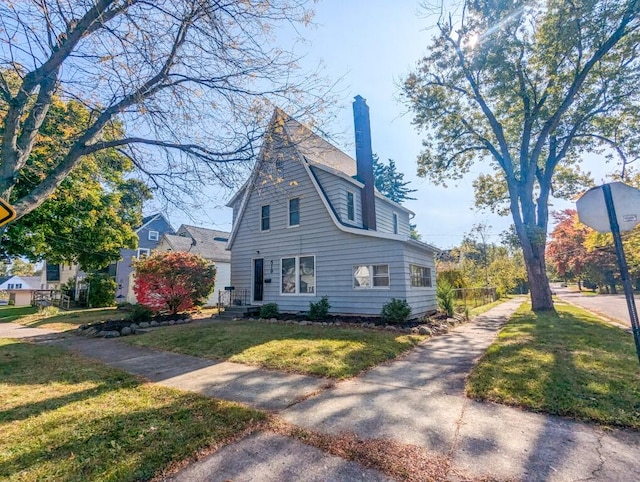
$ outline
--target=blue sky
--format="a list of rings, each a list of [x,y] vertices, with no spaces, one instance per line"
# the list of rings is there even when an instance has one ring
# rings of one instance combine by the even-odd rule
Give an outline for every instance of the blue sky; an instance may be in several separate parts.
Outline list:
[[[424,241],[444,249],[457,245],[474,224],[483,223],[490,225],[491,241],[499,242],[499,234],[511,224],[510,218],[500,217],[489,212],[475,210],[472,182],[483,166],[477,165],[465,179],[445,188],[436,186],[428,180],[416,177],[416,159],[421,149],[421,136],[411,124],[411,117],[399,100],[399,83],[412,69],[425,51],[433,32],[433,18],[428,18],[420,8],[420,2],[407,1],[393,2],[382,0],[355,0],[349,1],[325,0],[315,6],[314,26],[298,29],[306,41],[295,45],[297,55],[305,55],[302,65],[312,70],[320,61],[324,66],[324,75],[333,80],[341,79],[337,89],[341,97],[336,109],[337,119],[330,131],[340,133],[335,144],[354,158],[353,127],[351,101],[356,94],[362,95],[370,106],[373,151],[383,159],[394,159],[399,169],[418,191],[414,193],[415,201],[408,201],[404,204],[416,213],[414,220]],[[231,212],[224,205],[229,196],[220,191],[211,193],[214,202],[200,214],[191,213],[192,220],[185,213],[169,212],[170,220],[177,226],[182,222],[226,230],[231,230]],[[607,170],[602,159],[590,158],[582,168],[592,172],[599,184]],[[572,203],[555,201],[552,209],[571,207]],[[282,42],[286,45],[294,37],[284,34]]]

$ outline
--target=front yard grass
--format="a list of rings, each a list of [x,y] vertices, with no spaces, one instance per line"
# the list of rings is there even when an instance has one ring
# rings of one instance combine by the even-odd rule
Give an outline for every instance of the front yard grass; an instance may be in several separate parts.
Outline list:
[[[87,309],[78,309],[66,311],[60,310],[56,308],[45,308],[44,310],[28,307],[32,310],[27,312],[22,316],[12,319],[15,323],[34,328],[44,328],[61,331],[74,329],[83,324],[104,321],[110,319],[120,318],[127,315],[117,311],[116,307]]]
[[[200,450],[223,444],[265,418],[262,413],[239,405],[145,383],[123,372],[72,354],[57,348],[34,345],[15,340],[0,340],[0,434],[0,479],[10,481],[31,481],[50,480],[83,481],[87,480],[120,481],[147,480],[158,474],[171,463],[191,457]]]
[[[424,336],[375,331],[352,328],[294,325],[243,321],[225,322],[214,322],[205,326],[183,326],[154,331],[140,336],[128,337],[122,340],[132,344],[208,358],[249,364],[271,369],[342,379],[354,376],[369,368],[396,357],[428,337]]]
[[[582,309],[556,301],[556,313],[533,313],[528,305],[523,305],[501,331],[496,342],[489,348],[469,377],[466,390],[468,396],[608,425],[614,425],[640,429],[640,373],[632,335],[603,321]]]
[[[6,323],[15,321],[25,316],[30,315],[37,312],[37,309],[35,307],[27,306],[18,307],[12,306],[4,306],[0,308],[0,323]]]

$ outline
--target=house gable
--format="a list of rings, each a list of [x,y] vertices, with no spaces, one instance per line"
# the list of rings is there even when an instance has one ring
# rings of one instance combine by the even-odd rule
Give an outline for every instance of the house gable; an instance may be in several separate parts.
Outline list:
[[[277,122],[277,111],[265,136],[265,141],[249,182],[245,185],[239,212],[227,247],[231,250],[231,285],[243,292],[243,299],[276,302],[282,311],[308,310],[310,302],[328,294],[333,313],[354,313],[378,315],[382,304],[390,298],[407,298],[407,278],[406,251],[413,250],[419,265],[432,267],[434,248],[421,243],[412,245],[405,234],[366,230],[360,225],[343,222],[346,194],[342,203],[339,195],[348,188],[358,194],[361,183],[325,164],[311,161],[291,139],[287,130],[288,122]],[[388,283],[369,287],[356,285],[354,272],[386,270]],[[433,309],[433,296],[422,291],[414,305],[416,315]],[[398,208],[398,213],[405,214],[408,223],[409,210]],[[322,152],[326,153],[327,146],[322,143]],[[237,195],[233,204],[238,205]],[[288,271],[295,268],[295,275]],[[351,159],[344,155],[340,159]]]
[[[307,128],[284,113],[281,109],[276,109],[265,135],[265,141],[249,181],[243,186],[244,196],[236,216],[227,249],[231,249],[246,209],[248,200],[256,192],[260,192],[271,185],[279,185],[282,193],[287,194],[286,183],[298,183],[299,179],[286,179],[278,169],[278,163],[283,163],[284,170],[293,163],[301,164],[334,225],[342,231],[360,235],[388,239],[409,240],[409,222],[411,211],[377,193],[376,198],[376,207],[380,206],[382,216],[381,223],[382,229],[376,231],[363,229],[360,215],[360,222],[349,222],[346,211],[348,184],[340,184],[341,180],[358,188],[363,185],[356,180],[349,181],[349,173],[355,172],[355,161],[334,146],[313,133]],[[397,234],[393,232],[393,212],[399,215],[399,228]],[[237,194],[234,198],[234,212],[237,205]],[[357,198],[362,195],[358,190],[354,189]],[[436,248],[425,245],[435,253]],[[356,210],[359,210],[360,203],[356,201]]]

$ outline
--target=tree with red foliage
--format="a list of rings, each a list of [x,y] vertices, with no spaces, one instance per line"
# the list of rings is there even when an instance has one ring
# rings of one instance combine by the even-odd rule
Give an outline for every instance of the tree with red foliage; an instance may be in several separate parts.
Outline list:
[[[134,290],[139,304],[146,306],[155,312],[167,311],[172,314],[202,306],[214,288],[216,271],[214,264],[197,255],[183,252],[161,252],[135,262],[134,266],[136,270]]]
[[[562,211],[553,213],[553,216],[558,223],[550,234],[551,238],[547,245],[547,254],[549,262],[553,264],[560,275],[567,280],[572,279],[577,279],[579,288],[580,289],[581,276],[586,265],[589,260],[589,254],[585,242],[592,229],[579,222],[578,218],[577,211],[570,209],[566,209]]]

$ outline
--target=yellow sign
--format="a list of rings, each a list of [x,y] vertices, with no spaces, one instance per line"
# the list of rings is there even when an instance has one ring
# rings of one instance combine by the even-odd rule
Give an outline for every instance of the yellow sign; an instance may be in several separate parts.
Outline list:
[[[10,204],[4,200],[5,199],[0,198],[0,227],[6,224],[15,218],[16,214],[14,210]]]

